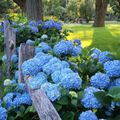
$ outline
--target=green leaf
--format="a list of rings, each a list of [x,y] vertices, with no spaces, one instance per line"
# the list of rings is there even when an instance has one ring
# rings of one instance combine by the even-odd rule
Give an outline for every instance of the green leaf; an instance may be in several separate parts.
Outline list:
[[[109,90],[108,95],[108,96],[112,97],[115,101],[120,101],[120,87],[113,87]]]
[[[103,102],[106,95],[106,92],[104,91],[97,91],[99,92],[95,92],[94,94],[97,99],[102,102]]]
[[[74,120],[75,113],[71,111],[72,112],[65,112],[63,116],[62,120]]]
[[[82,99],[84,95],[84,91],[79,91],[81,92],[77,92],[78,96],[78,99]]]
[[[94,94],[97,99],[103,104],[106,105],[106,104],[110,104],[111,102],[111,97],[107,95],[108,94],[104,91],[97,91],[99,92],[95,92]]]
[[[8,120],[15,120],[13,116],[9,116],[11,117],[8,117]]]
[[[62,109],[62,105],[58,104],[54,104],[54,106],[58,112],[59,111]]]
[[[32,106],[34,105],[30,106],[26,109],[25,114],[30,113],[28,112],[35,113],[36,111],[36,110],[34,106]]]
[[[20,108],[20,112],[23,113],[25,112],[25,106],[22,105]]]
[[[72,99],[71,102],[72,105],[77,106],[77,101],[78,103],[77,99]]]
[[[63,105],[68,105],[69,104],[69,100],[67,96],[62,96],[64,97],[60,97],[62,98],[58,101],[57,102],[58,104]]]

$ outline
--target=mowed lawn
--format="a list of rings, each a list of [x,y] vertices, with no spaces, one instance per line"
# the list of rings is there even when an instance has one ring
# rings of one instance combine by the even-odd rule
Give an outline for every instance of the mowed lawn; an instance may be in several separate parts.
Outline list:
[[[83,47],[87,47],[89,49],[93,47],[96,47],[102,50],[103,51],[107,50],[115,53],[116,51],[120,51],[120,23],[115,23],[113,24],[106,24],[106,26],[105,27],[95,28],[97,27],[92,27],[92,24],[84,24],[82,25],[78,24],[74,24],[64,25],[65,30],[66,29],[69,29],[73,31],[73,33],[69,33],[69,36],[66,38],[69,40],[77,39],[81,39],[82,45]]]

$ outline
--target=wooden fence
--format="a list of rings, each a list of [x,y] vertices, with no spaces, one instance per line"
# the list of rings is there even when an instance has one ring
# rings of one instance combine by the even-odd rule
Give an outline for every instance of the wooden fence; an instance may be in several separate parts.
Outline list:
[[[28,83],[28,81],[32,78],[28,77],[27,78],[23,76],[21,67],[23,62],[29,59],[34,57],[34,48],[35,50],[34,46],[26,45],[25,43],[21,43],[19,51],[19,63],[18,61],[19,67],[19,80],[17,81],[24,83],[25,83],[32,100],[35,107],[37,111],[38,115],[40,119],[41,120],[61,120],[60,116],[59,115],[54,107],[44,92],[40,89],[35,90],[31,90],[27,84]],[[6,21],[4,23],[4,35],[5,49],[5,53],[7,57],[7,62],[6,66],[7,76],[10,77],[11,59],[12,54],[15,52],[16,46],[16,34],[14,28],[11,28],[10,26],[10,22],[9,24],[8,19],[6,19]]]

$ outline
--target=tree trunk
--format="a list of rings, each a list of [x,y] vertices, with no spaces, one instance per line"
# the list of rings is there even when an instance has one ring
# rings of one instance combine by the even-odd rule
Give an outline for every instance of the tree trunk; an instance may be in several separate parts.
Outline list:
[[[95,2],[96,8],[96,13],[94,22],[93,26],[96,27],[104,27],[105,25],[105,17],[107,9],[108,1],[106,0],[96,0],[96,4]]]
[[[29,20],[37,20],[35,21],[43,20],[43,7],[42,0],[26,0],[26,13]]]
[[[26,0],[13,0],[20,8],[22,11],[22,12],[26,13]]]

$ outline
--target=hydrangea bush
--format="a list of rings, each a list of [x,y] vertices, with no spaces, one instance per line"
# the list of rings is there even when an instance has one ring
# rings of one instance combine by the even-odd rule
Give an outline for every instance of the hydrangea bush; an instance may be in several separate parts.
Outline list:
[[[120,60],[116,59],[113,54],[107,51],[102,51],[96,48],[94,48],[89,51],[82,49],[82,46],[80,40],[68,41],[64,39],[59,39],[59,41],[51,45],[46,42],[45,40],[49,40],[49,35],[43,34],[40,38],[45,41],[40,42],[40,40],[36,45],[36,41],[29,39],[26,42],[26,44],[35,46],[35,53],[34,57],[26,61],[22,65],[22,70],[24,77],[29,79],[25,79],[28,85],[32,90],[41,89],[43,90],[58,112],[62,120],[120,120],[119,112],[120,108]],[[17,120],[26,120],[28,119],[33,120],[39,119],[38,117],[30,96],[24,84],[22,83],[18,83],[18,62],[19,54],[18,56],[19,46],[11,57],[11,61],[14,65],[14,75],[11,77],[14,79],[6,79],[4,82],[5,89],[4,92],[4,97],[0,101],[0,120],[14,119]],[[48,33],[50,34],[49,30],[53,30],[61,31],[61,25],[53,21],[48,21],[44,22],[40,21],[38,23],[31,21],[27,26],[32,34],[37,34],[40,29],[49,31]],[[6,55],[4,55],[2,59],[6,64]],[[18,26],[18,25],[14,23],[14,26]]]

